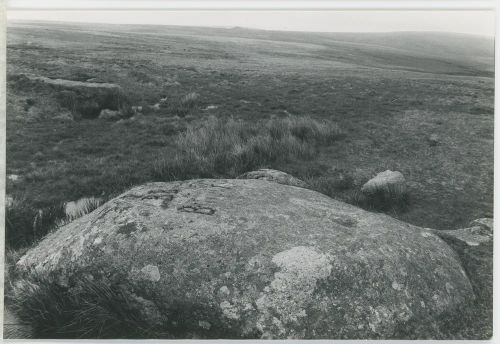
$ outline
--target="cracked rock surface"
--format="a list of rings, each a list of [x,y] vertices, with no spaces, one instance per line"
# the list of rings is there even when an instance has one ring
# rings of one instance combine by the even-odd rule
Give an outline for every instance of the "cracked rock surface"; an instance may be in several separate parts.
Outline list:
[[[26,274],[58,274],[62,284],[73,276],[85,274],[93,279],[119,283],[132,304],[155,326],[162,326],[163,331],[179,338],[450,338],[448,326],[463,307],[475,299],[473,288],[456,252],[438,236],[431,231],[396,220],[386,215],[371,213],[310,190],[257,179],[203,179],[180,182],[152,183],[135,187],[90,213],[50,234],[20,259],[17,267]]]

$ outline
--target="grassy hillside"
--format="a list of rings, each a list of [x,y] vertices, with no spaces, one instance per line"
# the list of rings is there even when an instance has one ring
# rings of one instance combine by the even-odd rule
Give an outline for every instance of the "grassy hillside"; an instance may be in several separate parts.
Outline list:
[[[287,32],[193,27],[94,25],[55,23],[13,22],[8,26],[7,174],[17,174],[18,180],[8,180],[6,194],[36,209],[51,207],[86,196],[109,197],[134,184],[173,177],[158,172],[158,161],[168,163],[184,152],[178,140],[187,131],[202,130],[211,116],[251,123],[257,128],[267,128],[267,122],[301,117],[332,123],[342,131],[339,139],[313,144],[314,154],[289,154],[287,159],[270,158],[251,165],[281,169],[306,180],[319,190],[344,201],[356,203],[360,186],[377,173],[389,169],[401,171],[409,183],[410,205],[404,209],[386,210],[393,216],[417,225],[442,229],[457,228],[478,217],[492,216],[493,180],[493,41],[482,37],[439,33],[419,33],[353,34]],[[97,83],[105,82],[120,85],[127,106],[143,106],[142,114],[115,121],[96,119],[71,119],[67,103],[61,101],[61,92],[37,83],[27,82],[24,75]],[[234,169],[211,171],[218,176],[235,174]],[[440,140],[436,146],[430,145],[428,139],[434,133]]]

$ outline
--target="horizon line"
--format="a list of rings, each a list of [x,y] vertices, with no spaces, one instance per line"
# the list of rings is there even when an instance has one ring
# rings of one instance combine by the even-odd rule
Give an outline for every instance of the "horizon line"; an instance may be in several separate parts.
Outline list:
[[[116,23],[76,21],[55,20],[45,19],[17,19],[7,18],[7,24],[11,22],[54,23],[67,24],[98,25],[119,26],[153,26],[200,28],[209,28],[229,30],[239,29],[272,32],[294,32],[318,34],[347,34],[351,33],[368,34],[408,33],[426,33],[445,34],[470,36],[487,39],[495,39],[495,35],[481,34],[455,31],[433,30],[402,30],[380,31],[317,31],[303,30],[271,29],[246,26],[232,25],[227,26],[219,25],[200,25],[166,24],[156,23],[152,24],[144,23]]]

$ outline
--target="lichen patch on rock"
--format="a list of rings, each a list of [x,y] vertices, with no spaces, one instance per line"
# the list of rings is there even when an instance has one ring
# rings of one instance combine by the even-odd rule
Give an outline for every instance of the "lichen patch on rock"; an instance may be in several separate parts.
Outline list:
[[[306,309],[311,301],[310,297],[314,291],[318,280],[326,278],[330,275],[332,268],[328,255],[320,253],[312,247],[298,246],[276,254],[271,261],[281,269],[275,273],[274,278],[269,287],[264,290],[261,296],[256,302],[258,308],[260,313],[259,322],[259,327],[266,331],[268,327],[278,327],[278,331],[290,332],[290,327],[284,327],[290,323],[295,323],[307,316]]]
[[[227,318],[233,320],[238,320],[240,319],[240,315],[236,306],[227,301],[224,301],[220,303],[220,307],[222,311],[222,314]]]

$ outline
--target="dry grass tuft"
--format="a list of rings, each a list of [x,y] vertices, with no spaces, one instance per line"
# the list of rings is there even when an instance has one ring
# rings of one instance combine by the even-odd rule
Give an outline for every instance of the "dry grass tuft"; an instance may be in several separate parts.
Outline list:
[[[295,117],[283,119],[274,119],[252,123],[231,119],[227,120],[211,117],[201,125],[190,127],[176,139],[175,145],[177,149],[177,153],[173,159],[156,162],[153,173],[157,180],[178,180],[207,177],[234,177],[244,172],[277,162],[285,162],[294,159],[309,159],[313,157],[318,146],[329,143],[342,137],[343,133],[336,123],[324,120],[319,121],[306,117]]]
[[[6,208],[6,246],[13,249],[24,247],[31,245],[45,236],[51,231],[76,219],[94,210],[102,204],[104,200],[96,199],[89,199],[84,201],[77,214],[69,216],[66,213],[66,202],[57,203],[40,209],[34,206],[26,197],[20,196],[13,199],[11,203]]]

